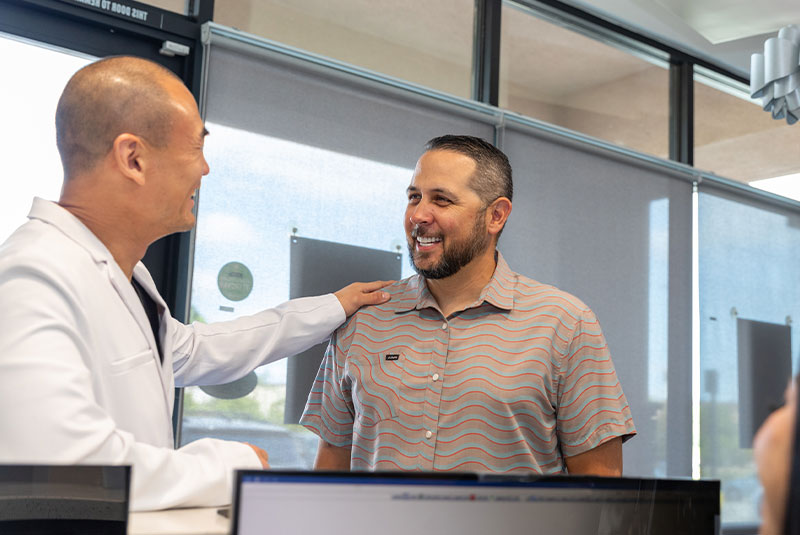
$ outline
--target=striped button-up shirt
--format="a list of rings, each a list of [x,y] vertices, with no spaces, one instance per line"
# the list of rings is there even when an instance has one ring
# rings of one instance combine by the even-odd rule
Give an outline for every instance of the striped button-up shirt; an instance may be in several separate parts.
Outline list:
[[[512,272],[498,252],[494,276],[473,305],[445,319],[421,276],[412,276],[385,289],[391,294],[390,302],[361,309],[334,333],[300,422],[333,446],[352,447],[351,468],[358,470],[427,470],[514,473],[524,472],[557,473],[565,471],[564,458],[583,453],[618,435],[626,438],[636,433],[629,408],[618,380],[600,326],[592,311],[576,297]]]

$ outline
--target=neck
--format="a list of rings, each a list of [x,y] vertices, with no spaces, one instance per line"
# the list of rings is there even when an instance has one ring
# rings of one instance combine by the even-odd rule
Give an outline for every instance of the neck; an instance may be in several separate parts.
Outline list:
[[[491,246],[452,276],[441,279],[426,279],[427,286],[443,314],[447,318],[452,314],[464,309],[476,301],[485,287],[490,281],[496,268],[495,247]]]
[[[134,267],[144,255],[150,243],[147,239],[137,234],[137,225],[131,224],[136,219],[127,217],[127,213],[119,204],[112,202],[110,198],[93,198],[97,196],[87,196],[74,194],[66,184],[58,204],[68,211],[83,223],[105,246],[128,279],[131,281]]]

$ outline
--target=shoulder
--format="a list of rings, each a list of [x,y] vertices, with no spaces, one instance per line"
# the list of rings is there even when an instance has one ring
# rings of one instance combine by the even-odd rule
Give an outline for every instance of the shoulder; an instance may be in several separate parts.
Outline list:
[[[532,315],[539,314],[555,315],[560,319],[569,323],[576,323],[588,317],[593,317],[591,310],[580,298],[568,292],[551,285],[542,283],[519,273],[512,272],[509,280],[514,300],[514,311],[520,314]]]
[[[78,285],[93,284],[92,277],[87,275],[97,269],[95,261],[87,251],[52,225],[38,220],[30,220],[15,231],[0,247],[0,284],[22,279],[36,280],[41,282],[62,285]]]
[[[398,281],[382,289],[390,295],[389,301],[376,305],[364,306],[348,318],[336,332],[338,337],[348,336],[365,326],[375,328],[388,328],[394,325],[398,311],[411,309],[415,306],[418,293],[418,285],[421,280],[417,277],[413,276]]]

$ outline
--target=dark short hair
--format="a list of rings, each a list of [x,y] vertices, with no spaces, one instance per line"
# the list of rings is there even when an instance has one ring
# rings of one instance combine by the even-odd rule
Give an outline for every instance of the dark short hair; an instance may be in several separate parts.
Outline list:
[[[56,139],[64,170],[65,179],[90,170],[111,150],[114,141],[119,134],[128,133],[140,136],[156,147],[162,148],[168,143],[172,128],[172,113],[169,95],[164,86],[164,81],[170,78],[180,81],[171,71],[151,61],[133,57],[118,56],[103,59],[88,65],[80,70],[69,80],[59,100],[56,112]]]
[[[499,197],[505,197],[512,201],[513,191],[512,170],[507,156],[500,150],[493,145],[478,137],[462,135],[444,135],[432,139],[425,144],[425,151],[438,150],[444,150],[456,152],[469,157],[476,162],[476,170],[471,180],[470,186],[478,195],[486,207]]]

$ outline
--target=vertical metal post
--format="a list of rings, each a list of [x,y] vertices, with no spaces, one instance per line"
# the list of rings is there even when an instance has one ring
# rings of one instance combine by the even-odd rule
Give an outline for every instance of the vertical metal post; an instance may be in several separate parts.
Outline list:
[[[201,24],[213,20],[214,8],[214,0],[186,0],[186,12],[185,14],[193,20]]]
[[[174,251],[177,258],[175,272],[175,293],[172,311],[175,318],[185,323],[190,323],[190,308],[191,280],[189,273],[192,263],[194,233],[190,231],[175,235]],[[189,59],[188,67],[189,71],[188,81],[193,94],[199,103],[201,80],[203,73],[203,58],[204,54],[200,32],[198,30],[195,42],[193,53]],[[186,15],[200,25],[213,19],[214,11],[214,0],[186,0]],[[184,388],[175,388],[172,422],[175,448],[180,447],[182,432],[183,402]]]
[[[692,306],[693,313],[692,328],[692,363],[688,370],[685,362],[679,360],[670,352],[668,367],[669,380],[667,410],[667,475],[692,475],[699,478],[699,392],[700,386],[698,317],[696,309],[698,305],[696,284],[697,280],[696,264],[697,260],[697,192],[697,185],[693,184],[692,267]],[[693,63],[686,58],[673,56],[670,67],[669,88],[669,158],[688,165],[693,165],[694,134]],[[670,443],[669,436],[683,436],[687,419],[691,422],[691,444],[680,443],[676,444]],[[692,386],[691,408],[687,407],[684,390],[687,378]]]
[[[475,17],[474,32],[472,98],[477,101],[497,106],[499,99],[499,87],[500,39],[502,0],[475,0]]]
[[[694,120],[693,63],[686,60],[674,60],[670,67],[669,120],[669,149],[670,159],[693,166],[694,132]]]

